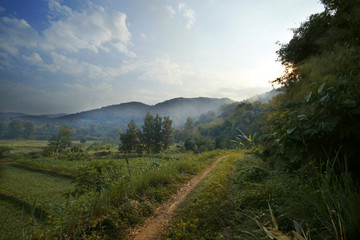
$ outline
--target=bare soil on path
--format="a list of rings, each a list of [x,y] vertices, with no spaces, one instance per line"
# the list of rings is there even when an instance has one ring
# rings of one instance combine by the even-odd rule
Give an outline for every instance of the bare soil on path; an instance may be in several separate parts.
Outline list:
[[[180,188],[181,189],[166,202],[158,208],[155,211],[154,215],[145,220],[144,224],[134,229],[131,229],[128,239],[131,240],[152,240],[159,239],[166,229],[170,223],[175,211],[178,207],[184,200],[189,193],[205,178],[220,161],[230,156],[226,155],[219,158],[211,164],[211,165]]]

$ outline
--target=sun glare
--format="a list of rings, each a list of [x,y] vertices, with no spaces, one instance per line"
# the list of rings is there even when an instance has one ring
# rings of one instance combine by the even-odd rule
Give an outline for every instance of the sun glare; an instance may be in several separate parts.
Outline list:
[[[288,65],[290,66],[285,67],[285,70],[284,70],[286,74],[289,74],[294,73],[295,68],[296,69],[293,65],[293,64]]]

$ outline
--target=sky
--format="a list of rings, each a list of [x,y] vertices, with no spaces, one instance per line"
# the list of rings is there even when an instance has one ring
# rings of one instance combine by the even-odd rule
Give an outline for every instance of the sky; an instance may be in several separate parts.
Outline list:
[[[292,29],[298,27],[312,14],[323,11],[323,5],[317,0],[142,0],[1,0],[0,5],[0,112],[20,112],[31,114],[73,113],[136,100],[150,105],[178,97],[200,97],[228,98],[239,101],[272,89],[270,82],[280,76],[284,69],[277,60],[276,50],[280,47],[275,42],[286,43],[292,38]]]

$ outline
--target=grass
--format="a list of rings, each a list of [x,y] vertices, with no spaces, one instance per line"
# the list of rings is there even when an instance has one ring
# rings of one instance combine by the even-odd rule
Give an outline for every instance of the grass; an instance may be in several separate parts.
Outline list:
[[[230,185],[230,177],[234,171],[236,157],[233,156],[223,160],[218,164],[204,181],[200,183],[189,197],[180,207],[175,220],[164,238],[169,239],[222,239],[226,238],[226,228],[228,225],[226,217],[226,212],[228,207],[228,193]]]
[[[141,222],[145,217],[151,215],[154,209],[167,199],[180,188],[181,184],[186,181],[199,172],[220,156],[218,151],[197,155],[184,155],[172,160],[164,160],[158,164],[152,164],[146,165],[136,171],[124,172],[120,172],[113,181],[106,175],[106,171],[97,171],[98,176],[92,176],[97,179],[103,184],[104,188],[100,191],[89,191],[68,204],[61,214],[55,214],[50,217],[51,221],[50,223],[51,227],[43,235],[56,238],[89,239],[93,238],[108,239],[122,239],[126,236],[128,227]]]
[[[0,192],[5,195],[13,197],[22,201],[27,202],[30,206],[34,203],[42,209],[50,212],[54,205],[61,205],[66,199],[63,193],[69,192],[73,187],[72,180],[56,176],[52,176],[47,174],[33,172],[6,165],[2,167],[2,174],[0,180]]]
[[[128,164],[125,158],[107,159],[97,159],[97,158],[90,160],[79,160],[69,161],[65,159],[40,158],[36,159],[20,159],[15,161],[16,164],[26,167],[36,169],[42,169],[75,176],[78,175],[81,170],[88,167],[93,164],[98,163],[108,164],[108,165],[121,170],[128,171],[128,166],[133,173],[145,171],[157,165],[165,165],[172,164],[173,161],[171,157],[154,156],[150,157],[142,157],[128,158]]]
[[[36,227],[34,226],[37,224],[42,224],[35,221],[37,220],[32,217],[32,216],[22,209],[10,202],[3,200],[0,196],[0,240],[13,240],[28,239],[32,234]]]
[[[0,146],[4,147],[8,147],[12,149],[11,152],[24,152],[41,151],[47,146],[48,142],[49,141],[31,140],[0,140]]]
[[[206,180],[196,189],[188,200],[183,205],[164,239],[268,239],[276,236],[280,239],[324,239],[353,240],[357,239],[360,227],[360,189],[346,169],[336,173],[333,167],[336,159],[328,162],[325,172],[321,172],[313,166],[307,166],[294,173],[286,173],[272,168],[260,158],[251,154],[245,154],[232,162],[232,167],[227,166],[227,162],[218,165]]]
[[[66,201],[65,193],[69,192],[73,187],[72,181],[69,179],[52,175],[30,171],[7,165],[2,165],[0,175],[0,239],[28,239],[39,229],[45,228],[46,224],[43,222],[48,214],[53,212],[57,206],[63,205]]]
[[[255,221],[243,213],[246,211],[252,211],[263,218],[253,215],[262,222],[269,219],[262,216],[266,210],[268,191],[263,185],[269,175],[266,165],[263,161],[253,155],[242,154],[224,160],[217,165],[206,179],[197,187],[186,201],[181,206],[173,223],[168,232],[164,237],[166,239],[266,239],[265,234],[260,231]]]

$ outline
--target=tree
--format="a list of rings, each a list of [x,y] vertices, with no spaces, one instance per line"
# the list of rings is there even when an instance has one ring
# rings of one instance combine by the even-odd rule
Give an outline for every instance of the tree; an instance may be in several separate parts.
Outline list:
[[[153,131],[152,129],[153,135],[153,139],[152,143],[153,143],[152,149],[154,153],[158,153],[162,150],[163,146],[163,141],[162,122],[162,118],[157,114],[153,120]]]
[[[360,0],[349,1],[323,0],[326,10],[322,13],[311,16],[308,21],[304,22],[299,28],[294,30],[294,35],[288,44],[282,45],[278,53],[279,58],[285,66],[292,69],[274,82],[281,83],[283,94],[277,95],[272,104],[273,110],[269,115],[269,139],[272,143],[269,148],[277,154],[283,154],[282,159],[287,159],[294,169],[310,161],[316,161],[323,163],[329,159],[329,155],[336,154],[339,159],[346,162],[351,170],[359,175],[360,169],[359,155],[360,133],[360,74],[359,66],[360,58],[360,20],[359,16],[360,8]]]
[[[143,131],[142,131],[140,139],[144,149],[148,152],[158,153],[163,149],[167,149],[172,142],[171,133],[172,135],[172,121],[169,117],[165,117],[164,120],[158,115],[154,116],[148,112],[144,119],[144,123],[142,127]]]
[[[59,127],[59,131],[57,135],[53,135],[49,141],[46,151],[48,154],[55,153],[61,153],[66,149],[71,147],[71,130],[70,126],[63,125]]]
[[[169,116],[165,116],[162,123],[162,131],[161,135],[162,135],[163,148],[166,149],[171,145],[173,141],[172,138],[173,129],[172,126],[172,121]]]
[[[187,139],[191,139],[194,135],[195,125],[194,127],[194,123],[192,119],[193,118],[188,117],[184,125],[183,131],[182,135],[183,133],[183,140],[186,141]]]
[[[153,116],[149,111],[144,118],[144,123],[142,127],[141,139],[141,143],[142,143],[145,149],[148,153],[151,152],[152,152],[154,143],[153,145],[154,137],[153,139],[154,132],[154,128],[153,124],[154,120]]]
[[[32,136],[34,132],[35,125],[33,123],[29,122],[26,122],[23,124],[24,128],[23,133],[23,137],[26,139],[30,139]]]
[[[16,139],[20,138],[22,135],[23,127],[23,123],[21,121],[17,120],[13,120],[9,123],[8,128],[8,134],[9,138]]]
[[[7,125],[5,123],[1,122],[0,123],[0,138],[4,137],[7,131]]]
[[[139,138],[139,130],[136,125],[133,119],[131,122],[129,123],[125,133],[120,133],[120,141],[119,150],[126,153],[130,153],[137,150],[140,143]]]

